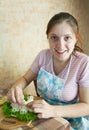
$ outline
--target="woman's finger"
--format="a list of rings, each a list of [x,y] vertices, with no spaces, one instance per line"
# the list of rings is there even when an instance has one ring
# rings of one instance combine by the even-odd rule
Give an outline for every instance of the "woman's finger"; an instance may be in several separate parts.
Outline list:
[[[15,93],[15,89],[13,87],[11,90],[11,96],[12,102],[16,103]]]
[[[36,113],[43,113],[43,109],[39,108],[35,108],[32,110]]]
[[[16,102],[19,104],[23,104],[23,102],[24,98],[22,89],[18,87],[16,87],[15,90],[15,94]]]
[[[28,107],[32,107],[34,101],[32,101],[30,102],[26,105]]]
[[[43,118],[41,113],[40,113],[36,116],[40,119]]]
[[[7,98],[8,100],[12,102],[16,103],[15,95],[14,92],[14,88],[12,88],[8,91]]]

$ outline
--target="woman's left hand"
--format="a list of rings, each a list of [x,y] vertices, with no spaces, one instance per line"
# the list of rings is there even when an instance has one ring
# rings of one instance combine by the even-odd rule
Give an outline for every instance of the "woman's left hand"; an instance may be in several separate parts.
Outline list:
[[[40,100],[36,100],[27,104],[27,107],[33,109],[34,112],[37,113],[38,113],[38,118],[49,118],[54,117],[54,106],[51,105],[46,102],[46,101],[42,99]]]

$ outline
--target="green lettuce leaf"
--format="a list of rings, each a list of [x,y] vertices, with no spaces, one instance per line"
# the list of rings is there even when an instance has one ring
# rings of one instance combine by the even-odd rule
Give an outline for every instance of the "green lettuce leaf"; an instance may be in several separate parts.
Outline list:
[[[12,110],[11,103],[9,102],[5,102],[2,107],[2,109],[4,113],[5,116],[8,117],[13,117],[13,116],[22,121],[33,121],[37,119],[37,114],[33,112],[28,111],[24,114],[21,114],[20,111],[14,112]]]

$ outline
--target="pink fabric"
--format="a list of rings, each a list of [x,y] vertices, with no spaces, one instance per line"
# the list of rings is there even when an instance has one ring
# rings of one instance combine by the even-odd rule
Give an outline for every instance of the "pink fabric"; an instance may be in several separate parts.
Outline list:
[[[89,87],[89,56],[86,55],[82,53],[78,52],[76,52],[76,55],[72,55],[71,65],[70,67],[69,74],[67,78],[67,80],[65,84],[64,88],[62,92],[62,96],[65,102],[66,101],[70,101],[75,99],[76,97],[77,99],[78,93],[78,87]],[[48,49],[46,50],[42,50],[37,56],[31,66],[31,70],[35,73],[37,74],[39,71],[42,66],[47,72],[51,73],[55,75],[55,73],[53,67],[53,60],[51,51]],[[60,76],[58,77],[65,79],[65,76],[68,70],[68,66],[70,65],[67,64],[63,71],[56,76]]]

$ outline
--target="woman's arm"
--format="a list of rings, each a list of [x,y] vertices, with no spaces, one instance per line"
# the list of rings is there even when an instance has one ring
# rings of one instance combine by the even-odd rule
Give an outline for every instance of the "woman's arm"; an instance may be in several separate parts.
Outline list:
[[[30,82],[31,84],[31,81],[35,79],[37,75],[30,70],[32,69],[29,69],[24,76],[23,76],[14,83],[16,84],[13,84],[13,85],[9,91],[7,95],[9,100],[15,103],[18,102],[16,103],[22,104],[23,102],[23,90]]]
[[[71,105],[61,106],[54,106],[54,110],[55,112],[54,116],[57,117],[61,116],[62,117],[69,117],[70,119],[70,117],[74,118],[82,116],[86,116],[89,115],[89,87],[79,87],[79,103]]]
[[[75,104],[68,105],[64,106],[60,105],[51,105],[47,103],[47,102],[43,100],[38,100],[30,103],[29,102],[27,106],[29,107],[33,107],[32,108],[36,114],[37,112],[38,114],[38,118],[43,118],[58,117],[62,117],[71,118],[75,118],[83,116],[85,116],[89,115],[89,88],[80,87],[79,92],[79,103]]]

